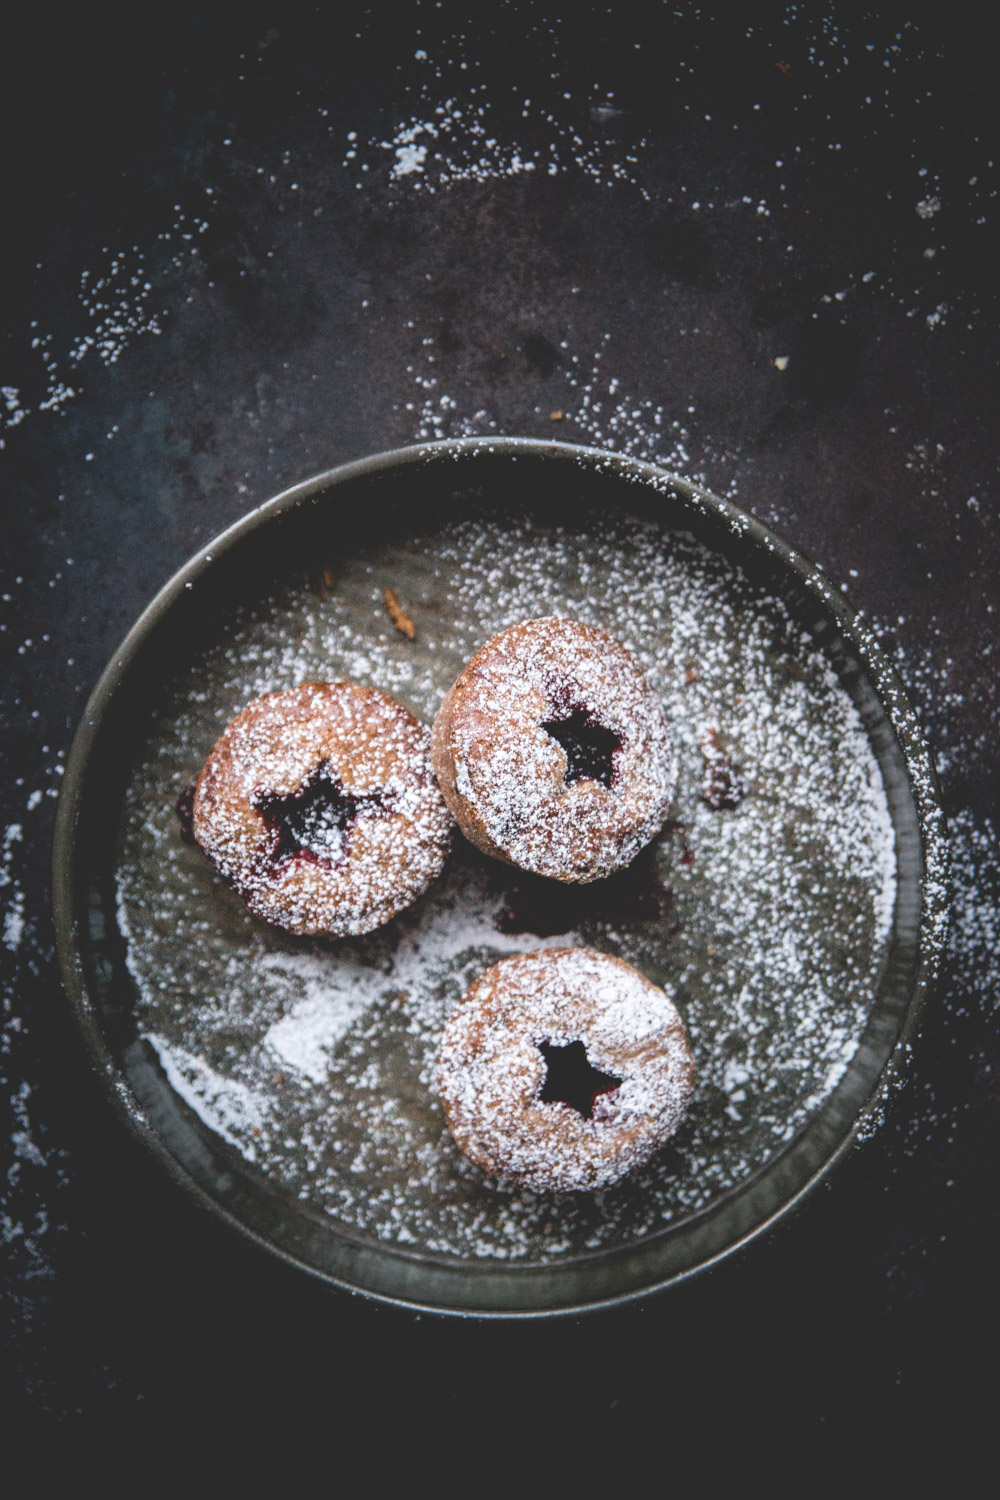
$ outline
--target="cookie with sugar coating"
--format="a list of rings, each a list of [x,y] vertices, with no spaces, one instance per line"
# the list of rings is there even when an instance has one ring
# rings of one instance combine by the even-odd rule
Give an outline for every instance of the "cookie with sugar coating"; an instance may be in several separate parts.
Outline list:
[[[446,801],[466,837],[485,853],[536,874],[567,882],[587,882],[602,878],[629,863],[663,825],[677,780],[670,732],[661,704],[633,655],[607,632],[572,619],[544,618],[522,622],[500,633],[478,651],[449,690],[436,717],[432,741],[433,765]]]
[[[438,1058],[438,1084],[449,1128],[462,1152],[485,1172],[534,1190],[560,1192],[604,1189],[643,1163],[677,1130],[694,1090],[695,1070],[681,1017],[668,994],[620,959],[590,949],[546,949],[501,960],[476,980],[447,1022]]]
[[[452,823],[431,769],[428,730],[402,705],[378,690],[348,682],[310,683],[255,699],[229,724],[213,748],[194,786],[191,821],[193,838],[258,918],[297,934],[341,936],[370,932],[417,899],[442,869],[450,847]]]

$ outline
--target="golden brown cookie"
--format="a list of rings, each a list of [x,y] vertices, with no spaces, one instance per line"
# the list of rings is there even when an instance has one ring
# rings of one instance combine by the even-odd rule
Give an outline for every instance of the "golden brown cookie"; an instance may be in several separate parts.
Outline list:
[[[438,1084],[449,1128],[462,1151],[484,1171],[534,1190],[562,1192],[605,1188],[648,1159],[675,1132],[693,1092],[695,1071],[681,1018],[668,995],[625,962],[591,949],[546,949],[502,960],[475,981],[448,1021],[439,1053]]]
[[[487,853],[531,872],[563,881],[590,882],[627,865],[660,828],[669,808],[676,775],[670,735],[662,707],[632,654],[605,631],[568,619],[546,618],[519,623],[492,639],[470,661],[447,694],[434,722],[433,765],[446,800],[467,839]]]
[[[233,885],[255,916],[297,934],[357,935],[379,927],[420,896],[442,868],[449,848],[451,821],[431,771],[428,732],[404,706],[376,689],[340,682],[307,684],[254,700],[233,720],[216,743],[195,785],[192,813],[192,835],[222,875]]]

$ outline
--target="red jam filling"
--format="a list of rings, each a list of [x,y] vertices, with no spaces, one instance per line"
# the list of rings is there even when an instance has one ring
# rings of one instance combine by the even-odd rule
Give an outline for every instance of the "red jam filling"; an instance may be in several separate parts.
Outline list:
[[[273,836],[270,857],[275,864],[290,859],[303,858],[332,866],[344,859],[349,833],[362,810],[380,810],[386,807],[386,799],[378,792],[356,794],[346,790],[324,758],[299,787],[290,793],[264,792],[255,797],[254,806],[262,815]]]
[[[567,757],[565,780],[566,784],[585,779],[594,779],[610,789],[615,778],[614,756],[621,747],[621,738],[601,723],[589,709],[577,704],[558,706],[554,717],[541,723],[541,729],[560,744]]]

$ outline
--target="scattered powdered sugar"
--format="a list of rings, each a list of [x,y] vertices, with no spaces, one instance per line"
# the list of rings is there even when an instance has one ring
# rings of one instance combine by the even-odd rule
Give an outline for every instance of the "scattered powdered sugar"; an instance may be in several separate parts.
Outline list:
[[[249,1161],[257,1160],[253,1136],[260,1133],[266,1106],[259,1093],[236,1079],[224,1076],[206,1067],[200,1058],[164,1041],[153,1033],[147,1033],[147,1039],[156,1051],[169,1084],[223,1139],[240,1148]]]
[[[84,392],[79,373],[94,359],[109,368],[141,337],[161,334],[169,314],[167,305],[169,284],[191,256],[198,256],[197,238],[209,228],[209,221],[197,214],[187,214],[175,203],[170,226],[157,233],[155,245],[144,249],[137,244],[102,247],[94,267],[84,267],[79,273],[75,294],[77,312],[84,329],[69,340],[58,340],[52,331],[46,331],[41,317],[29,320],[29,346],[41,362],[44,393],[37,403],[36,411],[57,413]],[[0,386],[0,431],[18,426],[31,412],[14,386]]]
[[[264,1042],[280,1061],[319,1084],[325,1083],[331,1049],[346,1035],[371,1002],[361,975],[348,965],[344,971],[316,962],[313,955],[304,953],[269,953],[261,958],[261,969],[267,973],[281,975],[292,993],[300,994],[287,1014],[269,1028]]]
[[[952,847],[951,883],[953,900],[949,946],[951,957],[965,988],[978,995],[984,1009],[991,1014],[1000,1009],[1000,837],[991,819],[986,819],[978,826],[968,810],[964,809],[951,819]]]
[[[681,473],[735,500],[738,492],[738,452],[716,439],[696,417],[697,409],[685,395],[683,407],[669,407],[629,388],[613,370],[616,351],[611,333],[606,333],[593,353],[574,352],[568,339],[560,340],[562,386],[556,415],[551,412],[551,402],[536,407],[534,413],[571,424],[576,436],[594,446],[652,463],[670,472]],[[406,371],[416,387],[416,399],[402,403],[414,420],[413,437],[423,441],[491,435],[498,430],[497,420],[489,412],[470,403],[459,384],[453,394],[442,389],[442,368],[433,338],[423,340],[424,365],[408,364]],[[692,435],[691,426],[701,427],[697,440]]]
[[[636,169],[647,143],[644,138],[624,148],[602,130],[595,132],[574,118],[575,111],[534,103],[525,91],[520,94],[519,121],[526,122],[523,141],[498,117],[497,102],[474,83],[445,97],[433,76],[411,91],[415,112],[398,121],[386,137],[373,137],[361,148],[356,130],[347,133],[343,167],[367,171],[381,152],[392,153],[389,181],[404,180],[413,191],[432,194],[458,183],[481,183],[533,173],[552,178],[568,171],[579,172],[603,188],[624,182],[635,188],[642,199],[650,200],[648,189],[635,183]],[[590,108],[588,124],[604,126],[621,114],[609,99]],[[434,69],[426,54],[417,58]],[[535,144],[541,129],[543,144]]]
[[[0,889],[4,890],[3,931],[3,942],[9,950],[16,951],[20,945],[24,930],[25,918],[24,892],[12,872],[15,848],[23,840],[23,826],[19,823],[12,823],[5,829],[0,854]]]
[[[894,834],[878,766],[857,712],[821,652],[776,599],[762,595],[717,553],[648,522],[583,513],[571,530],[477,516],[335,559],[333,593],[321,597],[297,576],[272,596],[232,613],[163,699],[128,791],[119,880],[120,923],[137,992],[138,1023],[182,1097],[269,1179],[355,1233],[448,1256],[539,1259],[627,1242],[702,1209],[769,1161],[827,1098],[855,1054],[881,973],[895,904]],[[310,680],[349,678],[398,697],[429,725],[455,676],[484,642],[515,622],[552,614],[604,628],[633,652],[662,703],[673,733],[679,780],[669,823],[628,877],[647,880],[657,899],[633,909],[606,883],[606,901],[550,913],[548,887],[458,842],[442,876],[421,899],[376,933],[339,941],[298,939],[254,920],[199,852],[181,841],[173,805],[226,725],[251,698]],[[555,1196],[500,1185],[464,1159],[446,1129],[435,1083],[437,1053],[447,1018],[473,981],[504,955],[551,947],[589,947],[623,959],[675,996],[699,1072],[694,1100],[667,1150],[606,1191]],[[736,808],[711,809],[702,797],[703,744],[710,733],[738,770],[744,795]],[[417,632],[411,642],[394,629],[383,607],[386,586],[395,589]]]
[[[28,413],[21,400],[21,394],[19,388],[12,385],[2,385],[0,389],[0,397],[2,401],[0,408],[0,430],[11,429],[20,425]],[[5,448],[5,439],[0,435],[0,449]]]

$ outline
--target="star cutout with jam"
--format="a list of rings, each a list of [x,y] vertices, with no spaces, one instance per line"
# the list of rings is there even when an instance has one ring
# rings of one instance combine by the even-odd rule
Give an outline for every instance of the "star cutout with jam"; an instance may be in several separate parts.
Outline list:
[[[613,756],[621,746],[620,737],[600,723],[589,711],[583,708],[573,708],[562,716],[541,722],[541,729],[560,744],[567,756],[565,783],[593,778],[610,790],[614,775]]]
[[[583,1041],[576,1040],[565,1045],[553,1044],[547,1041],[540,1042],[540,1049],[547,1066],[547,1075],[540,1094],[540,1102],[562,1102],[568,1104],[585,1119],[592,1119],[594,1104],[600,1095],[612,1092],[620,1086],[623,1080],[593,1067],[590,1062]]]
[[[270,855],[275,864],[301,855],[334,866],[344,855],[347,835],[362,809],[385,808],[385,797],[377,792],[356,794],[348,791],[324,758],[295,791],[288,793],[269,792],[260,794],[253,803],[269,828],[278,835]]]

